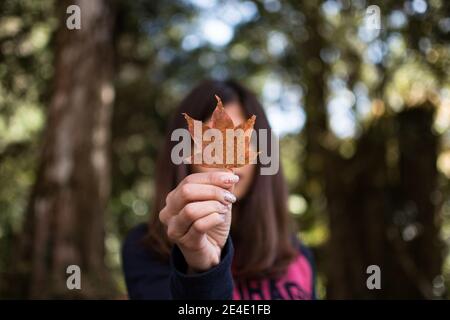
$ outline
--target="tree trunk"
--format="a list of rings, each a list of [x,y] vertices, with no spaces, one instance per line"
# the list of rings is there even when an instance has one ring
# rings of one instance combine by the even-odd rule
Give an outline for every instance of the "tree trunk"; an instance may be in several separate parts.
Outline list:
[[[315,1],[294,1],[294,6],[299,8],[300,12],[304,14],[305,20],[304,22],[307,35],[305,42],[299,41],[295,43],[298,54],[298,60],[303,64],[303,68],[300,73],[301,82],[306,84],[304,100],[304,108],[306,115],[305,125],[303,134],[305,138],[305,155],[302,165],[305,169],[306,189],[305,197],[309,200],[316,198],[324,191],[320,189],[323,185],[323,174],[327,150],[323,145],[328,133],[328,126],[326,106],[326,101],[327,87],[326,78],[328,70],[328,66],[320,59],[320,52],[326,45],[326,41],[319,31],[322,26],[322,22],[320,5]]]
[[[327,208],[329,219],[330,236],[327,246],[327,261],[326,266],[327,288],[327,298],[334,299],[349,299],[376,298],[381,292],[386,293],[384,286],[386,282],[382,281],[382,291],[375,290],[369,291],[366,286],[366,268],[372,264],[380,266],[383,280],[386,270],[384,263],[386,245],[385,238],[387,207],[386,197],[388,193],[385,159],[386,153],[386,127],[382,122],[376,124],[358,140],[358,148],[353,158],[349,159],[344,159],[337,154],[327,159],[326,173],[326,188]]]
[[[109,162],[110,121],[114,99],[113,78],[113,40],[114,12],[111,1],[107,0],[57,1],[60,23],[56,38],[54,86],[43,143],[43,149],[35,183],[30,200],[18,260],[19,275],[15,284],[19,295],[35,298],[68,297],[106,297],[112,294],[107,288],[108,276],[104,262],[104,216],[110,189]],[[81,30],[69,30],[66,26],[66,8],[73,3],[81,8]],[[73,264],[81,267],[81,290],[68,290],[66,286],[66,268]]]
[[[436,164],[438,137],[432,133],[433,108],[428,102],[420,106],[406,109],[392,118],[382,118],[359,140],[356,154],[350,161],[338,157],[327,160],[326,191],[330,221],[330,238],[328,244],[327,297],[334,299],[364,298],[401,299],[428,299],[440,297],[433,290],[433,280],[441,273],[442,259],[442,246],[438,235],[439,225],[436,204],[433,200],[435,196],[437,175]],[[381,290],[369,290],[366,285],[367,277],[366,270],[369,265],[378,265],[381,270]]]

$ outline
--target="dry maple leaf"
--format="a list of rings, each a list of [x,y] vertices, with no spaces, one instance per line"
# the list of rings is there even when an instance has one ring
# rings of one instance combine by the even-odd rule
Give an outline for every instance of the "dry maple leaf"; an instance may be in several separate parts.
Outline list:
[[[204,167],[231,169],[241,167],[251,163],[256,163],[256,158],[258,154],[251,149],[250,141],[256,117],[254,114],[248,120],[236,127],[234,125],[232,120],[227,114],[220,98],[216,94],[217,104],[211,118],[211,126],[208,126],[184,113],[183,114],[188,124],[188,128],[194,143],[194,147],[197,152],[186,160],[187,163],[191,163],[198,164]],[[209,153],[204,151],[211,151]]]

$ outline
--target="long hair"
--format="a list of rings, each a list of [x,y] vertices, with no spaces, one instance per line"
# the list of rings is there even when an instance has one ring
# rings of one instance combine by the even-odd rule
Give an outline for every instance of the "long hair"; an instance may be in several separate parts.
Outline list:
[[[233,205],[231,235],[235,249],[235,256],[233,262],[233,274],[238,279],[253,279],[267,276],[274,277],[281,275],[297,253],[292,240],[292,231],[287,206],[287,188],[280,164],[280,169],[276,175],[259,175],[260,163],[255,168],[256,172],[251,185],[245,197]],[[167,260],[173,245],[169,240],[166,234],[165,228],[159,220],[158,214],[165,205],[165,200],[168,193],[176,187],[181,180],[191,173],[190,166],[185,164],[175,165],[170,158],[171,149],[177,142],[171,141],[170,136],[171,132],[178,128],[187,128],[186,122],[181,113],[186,113],[195,119],[205,121],[211,116],[216,103],[214,95],[220,96],[224,104],[232,102],[239,102],[247,118],[254,114],[256,117],[255,130],[266,129],[269,133],[268,142],[272,133],[269,124],[262,107],[253,93],[233,80],[222,81],[206,80],[192,90],[181,102],[171,122],[165,143],[158,160],[156,170],[156,181],[154,209],[149,221],[148,233],[145,241],[153,252],[162,259]],[[271,152],[269,143],[269,154]]]

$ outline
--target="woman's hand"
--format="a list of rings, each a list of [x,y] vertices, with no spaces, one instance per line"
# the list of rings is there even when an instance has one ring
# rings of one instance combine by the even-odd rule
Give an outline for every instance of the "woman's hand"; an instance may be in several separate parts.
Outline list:
[[[231,205],[236,201],[236,197],[231,193],[234,185],[240,178],[229,172],[212,171],[203,173],[195,173],[188,176],[173,190],[169,193],[166,199],[166,206],[160,211],[159,216],[162,223],[166,225],[168,237],[177,244],[183,254],[190,269],[195,272],[205,271],[220,263],[221,251],[225,244],[230,230],[231,220]]]

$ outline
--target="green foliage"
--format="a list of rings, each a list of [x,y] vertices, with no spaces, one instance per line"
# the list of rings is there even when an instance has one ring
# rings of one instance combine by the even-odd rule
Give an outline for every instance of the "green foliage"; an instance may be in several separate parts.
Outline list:
[[[13,239],[21,230],[29,193],[34,180],[37,159],[39,152],[39,138],[44,125],[45,107],[48,102],[49,85],[53,71],[52,35],[57,25],[52,13],[53,7],[53,0],[33,1],[7,1],[0,2],[0,154],[0,275],[6,270],[8,259],[13,249]]]

